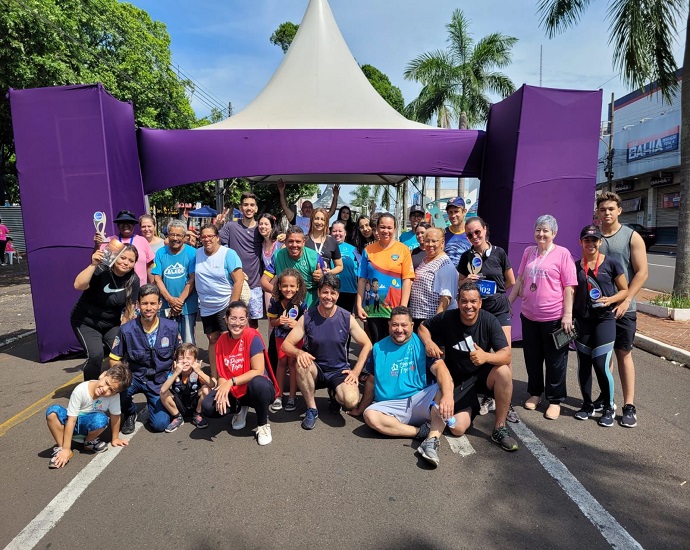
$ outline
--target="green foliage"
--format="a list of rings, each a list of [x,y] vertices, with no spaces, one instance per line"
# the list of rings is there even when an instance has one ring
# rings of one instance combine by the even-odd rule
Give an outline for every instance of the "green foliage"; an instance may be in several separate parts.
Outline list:
[[[392,85],[389,77],[373,66],[368,64],[365,64],[360,67],[371,84],[381,97],[385,99],[387,103],[397,111],[402,114],[405,108],[404,99],[401,90],[396,86]]]
[[[299,28],[297,24],[288,21],[280,24],[270,37],[270,42],[275,45],[279,45],[284,53],[287,52]]]
[[[680,293],[682,294],[660,294],[651,299],[649,303],[653,305],[677,309],[690,309],[690,295]]]
[[[423,86],[418,97],[406,107],[406,116],[425,123],[436,117],[438,127],[450,127],[453,120],[458,120],[458,126],[473,126],[487,120],[491,101],[488,94],[495,94],[503,98],[514,92],[514,85],[508,77],[496,70],[508,66],[512,60],[512,47],[517,42],[516,38],[497,33],[490,34],[475,43],[469,30],[469,22],[460,9],[454,11],[451,21],[446,27],[448,32],[447,48],[425,53],[409,62],[404,74],[406,79],[420,82]]]

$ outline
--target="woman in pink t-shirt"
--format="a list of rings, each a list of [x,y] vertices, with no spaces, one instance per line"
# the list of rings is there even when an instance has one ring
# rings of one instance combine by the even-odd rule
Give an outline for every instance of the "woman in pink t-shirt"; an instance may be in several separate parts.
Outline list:
[[[521,311],[523,350],[528,376],[528,392],[530,396],[524,403],[524,409],[535,410],[540,405],[542,392],[549,403],[544,417],[554,420],[560,416],[560,405],[566,398],[566,376],[568,353],[568,345],[556,350],[551,333],[561,328],[570,333],[573,329],[572,315],[574,291],[577,284],[576,268],[570,252],[566,248],[553,244],[558,230],[557,220],[549,214],[538,217],[535,224],[535,246],[530,246],[524,251],[518,271],[518,278],[509,298],[511,305],[518,296],[522,298]]]

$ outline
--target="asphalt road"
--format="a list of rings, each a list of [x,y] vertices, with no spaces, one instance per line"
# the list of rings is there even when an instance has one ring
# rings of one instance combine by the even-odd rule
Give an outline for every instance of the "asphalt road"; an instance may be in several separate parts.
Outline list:
[[[644,285],[647,288],[662,292],[672,292],[673,288],[673,282],[675,271],[676,257],[668,255],[660,254],[648,253],[648,263],[649,275],[647,280]]]
[[[456,549],[461,548],[687,548],[690,508],[689,370],[636,350],[639,426],[633,429],[599,427],[595,421],[579,422],[571,417],[580,405],[575,356],[571,353],[568,375],[569,397],[559,421],[547,421],[542,414],[515,407],[523,420],[516,428],[520,450],[509,455],[489,440],[494,414],[478,418],[467,439],[442,439],[439,469],[432,470],[415,455],[416,442],[380,437],[355,418],[328,414],[326,394],[319,393],[320,422],[312,433],[300,429],[299,412],[271,414],[274,442],[260,448],[252,437],[256,417],[250,411],[247,428],[233,433],[228,422],[214,421],[202,432],[187,423],[173,434],[153,434],[140,424],[128,447],[95,455],[77,449],[71,463],[61,471],[47,469],[52,444],[43,415],[48,403],[66,403],[71,387],[52,392],[78,375],[78,358],[39,365],[34,336],[0,352],[0,460],[5,466],[0,503],[0,547],[53,549],[89,546],[101,548],[235,548],[239,549],[298,548]],[[515,404],[525,399],[526,378],[521,349],[514,350]],[[14,416],[47,395],[35,414]],[[616,402],[623,402],[617,387]]]

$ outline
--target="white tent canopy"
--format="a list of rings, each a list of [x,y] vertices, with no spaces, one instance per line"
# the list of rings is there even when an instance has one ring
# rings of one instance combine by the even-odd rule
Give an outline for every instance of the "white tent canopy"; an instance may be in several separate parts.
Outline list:
[[[199,130],[242,129],[429,129],[429,126],[408,120],[391,107],[370,84],[352,55],[336,23],[327,0],[311,0],[295,37],[282,62],[268,83],[256,98],[239,113],[220,122],[199,128]]]

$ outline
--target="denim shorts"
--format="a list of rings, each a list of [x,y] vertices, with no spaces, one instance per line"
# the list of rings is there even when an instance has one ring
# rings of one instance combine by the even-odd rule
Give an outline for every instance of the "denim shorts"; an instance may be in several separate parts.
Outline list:
[[[108,416],[103,411],[91,411],[93,412],[79,413],[74,431],[75,435],[85,436],[90,432],[104,429],[108,426],[109,420]],[[58,419],[63,426],[66,424],[68,417],[66,408],[60,405],[51,405],[46,412],[46,417],[53,413],[56,413]]]

